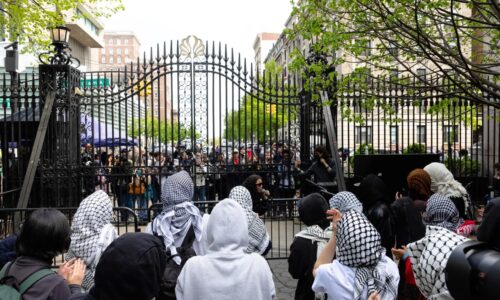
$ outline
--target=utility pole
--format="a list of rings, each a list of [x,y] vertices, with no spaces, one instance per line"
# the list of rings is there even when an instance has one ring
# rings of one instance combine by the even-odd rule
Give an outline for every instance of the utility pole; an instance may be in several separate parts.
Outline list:
[[[3,48],[6,49],[5,66],[6,71],[9,72],[11,79],[10,90],[11,88],[10,105],[12,115],[18,111],[18,71],[17,73],[18,67],[19,56],[18,49],[18,42],[16,41]]]

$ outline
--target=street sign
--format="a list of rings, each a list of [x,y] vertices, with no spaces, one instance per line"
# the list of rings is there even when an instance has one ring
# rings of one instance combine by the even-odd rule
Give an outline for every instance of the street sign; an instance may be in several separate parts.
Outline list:
[[[84,79],[80,80],[80,87],[83,88],[105,87],[111,86],[110,85],[110,80],[107,78],[93,78],[91,79]]]

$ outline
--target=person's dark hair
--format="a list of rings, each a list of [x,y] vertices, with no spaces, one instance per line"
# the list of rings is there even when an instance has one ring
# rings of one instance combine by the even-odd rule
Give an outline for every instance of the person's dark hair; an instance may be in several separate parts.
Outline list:
[[[252,174],[243,181],[242,186],[248,189],[250,192],[253,201],[256,201],[260,199],[260,196],[258,192],[257,194],[256,183],[258,179],[259,181],[259,179],[263,181],[262,177],[258,175],[254,174]]]
[[[500,162],[498,162],[494,164],[494,169],[499,170],[500,170]]]
[[[315,148],[314,152],[317,152],[321,154],[322,158],[324,158],[329,165],[331,161],[331,159],[330,154],[328,152],[325,146],[321,146],[321,145]]]
[[[300,220],[307,226],[318,225],[323,229],[327,228],[331,224],[327,218],[326,212],[329,208],[328,203],[322,195],[318,193],[314,193],[304,197],[299,200],[297,204],[299,215]]]
[[[42,208],[32,212],[22,226],[16,244],[16,252],[18,256],[25,256],[34,257],[45,261],[50,262],[58,255],[67,251],[69,247],[71,230],[69,222],[66,216],[56,209]]]

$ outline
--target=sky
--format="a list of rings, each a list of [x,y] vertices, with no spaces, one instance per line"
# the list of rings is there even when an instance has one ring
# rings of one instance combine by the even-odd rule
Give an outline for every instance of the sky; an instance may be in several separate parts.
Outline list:
[[[258,32],[272,32],[281,33],[285,23],[291,12],[292,6],[289,0],[123,0],[125,11],[120,12],[105,21],[105,30],[130,30],[136,33],[141,43],[141,50],[149,52],[149,48],[164,41],[179,40],[190,35],[195,35],[203,40],[213,41],[225,43],[237,53],[241,53],[249,62],[253,62],[254,53],[252,46]]]

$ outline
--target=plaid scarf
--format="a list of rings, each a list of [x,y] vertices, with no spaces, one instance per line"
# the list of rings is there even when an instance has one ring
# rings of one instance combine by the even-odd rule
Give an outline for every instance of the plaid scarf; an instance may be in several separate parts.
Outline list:
[[[456,232],[457,228],[461,222],[458,211],[455,205],[449,198],[444,196],[440,194],[433,194],[427,201],[425,221],[427,225],[432,225],[442,227],[452,231]]]
[[[348,211],[352,209],[357,211],[361,213],[363,212],[363,208],[362,204],[353,193],[344,191],[345,192],[340,192],[334,195],[329,201],[330,208],[334,208],[338,210],[342,213],[346,213]]]
[[[249,244],[245,252],[248,253],[256,252],[260,254],[264,253],[269,243],[269,236],[266,228],[263,222],[253,210],[252,204],[252,200],[250,192],[243,186],[235,186],[230,192],[228,198],[232,199],[242,206],[246,214],[248,226]]]
[[[361,298],[364,287],[367,287],[369,295],[375,291],[379,293],[381,299],[395,299],[397,295],[397,278],[394,278],[385,272],[383,268],[378,268],[377,265],[381,262],[386,259],[384,249],[381,245],[381,239],[380,235],[374,227],[363,214],[353,210],[343,214],[338,226],[337,233],[337,260],[343,265],[356,268],[355,276],[354,293],[353,298],[357,300]]]

